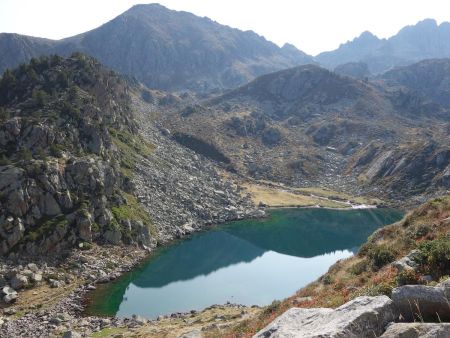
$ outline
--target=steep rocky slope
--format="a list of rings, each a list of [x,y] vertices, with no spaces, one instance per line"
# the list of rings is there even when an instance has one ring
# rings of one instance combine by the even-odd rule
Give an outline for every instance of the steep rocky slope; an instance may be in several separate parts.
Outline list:
[[[420,60],[426,59],[450,57],[450,23],[444,22],[439,25],[432,19],[427,19],[419,22],[415,25],[404,27],[395,35],[387,39],[380,39],[369,32],[365,32],[353,40],[341,45],[337,50],[322,53],[316,56],[315,60],[326,67],[335,68],[336,66],[350,62],[363,62],[367,64],[371,72],[375,74],[379,74],[396,66],[411,64]]]
[[[1,253],[15,252],[32,254],[56,251],[91,242],[134,243],[149,247],[200,228],[204,225],[242,217],[248,214],[247,207],[249,202],[242,200],[236,186],[225,182],[218,175],[214,165],[162,135],[149,119],[147,108],[133,92],[139,90],[114,73],[104,68],[94,60],[80,53],[65,59],[55,56],[33,60],[29,64],[5,73],[0,82],[0,111],[1,115],[0,136],[1,151],[0,182],[1,197],[0,208]]]
[[[164,122],[179,138],[199,151],[209,148],[222,155],[217,158],[241,174],[296,186],[325,186],[340,191],[349,191],[355,194],[366,193],[402,201],[444,191],[449,188],[449,109],[432,98],[420,96],[410,88],[389,85],[385,83],[361,81],[334,73],[314,65],[307,65],[264,75],[246,85],[214,99],[182,107],[176,113],[176,103],[171,113],[161,117]]]
[[[312,58],[288,44],[281,48],[251,31],[242,31],[219,24],[207,18],[201,18],[186,12],[173,11],[157,4],[137,5],[97,29],[72,37],[57,41],[40,40],[16,35],[0,34],[0,50],[5,50],[0,66],[0,73],[7,67],[17,66],[21,62],[28,61],[31,56],[53,53],[67,55],[75,51],[80,51],[95,57],[104,64],[123,74],[132,75],[149,87],[170,90],[182,90],[209,91],[213,89],[231,88],[245,83],[259,75],[277,70],[311,62]],[[8,42],[13,38],[15,43]]]

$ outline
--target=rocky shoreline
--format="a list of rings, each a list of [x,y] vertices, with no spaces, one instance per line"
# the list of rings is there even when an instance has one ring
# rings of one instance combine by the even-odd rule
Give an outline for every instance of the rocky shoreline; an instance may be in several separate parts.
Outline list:
[[[95,246],[88,251],[74,251],[61,265],[47,266],[30,263],[22,270],[22,265],[9,265],[12,269],[8,271],[12,274],[15,270],[17,275],[26,275],[26,268],[31,265],[42,266],[43,280],[33,285],[25,285],[11,304],[1,306],[0,325],[0,337],[7,337],[35,337],[48,337],[52,336],[75,337],[87,337],[94,333],[107,328],[126,328],[131,329],[151,324],[156,325],[162,320],[190,318],[201,316],[209,310],[218,308],[229,311],[238,310],[243,313],[259,311],[258,307],[249,307],[237,304],[213,305],[199,312],[175,313],[162,316],[153,321],[136,316],[130,318],[102,317],[85,314],[87,296],[101,284],[112,282],[134,269],[150,257],[152,251],[134,247],[121,246],[107,247]],[[56,277],[54,271],[66,271],[59,274],[60,279],[53,279],[48,276]],[[79,266],[80,270],[69,271],[68,266]],[[115,262],[116,267],[112,267],[111,261]],[[21,258],[22,263],[27,259]],[[5,270],[5,264],[1,268]]]
[[[44,280],[32,288],[21,291],[16,303],[2,309],[3,315],[0,320],[0,337],[29,337],[31,332],[35,337],[44,337],[63,333],[76,327],[82,333],[86,335],[103,327],[123,324],[121,320],[113,318],[103,318],[88,316],[83,316],[85,298],[88,293],[96,288],[96,284],[105,283],[113,280],[132,269],[148,256],[148,252],[142,249],[122,246],[113,248],[95,246],[88,251],[75,251],[63,262],[42,269]],[[23,270],[17,269],[20,274],[24,274]]]
[[[100,246],[93,244],[88,251],[82,247],[62,255],[67,257],[62,260],[54,257],[42,258],[36,263],[32,257],[18,257],[11,255],[6,259],[2,259],[0,275],[10,277],[3,281],[4,286],[1,291],[4,299],[14,294],[14,298],[7,304],[0,305],[0,337],[29,337],[31,332],[36,337],[62,336],[67,337],[88,337],[93,333],[108,328],[126,327],[130,329],[157,322],[164,319],[182,318],[187,317],[192,318],[194,313],[200,315],[211,308],[222,307],[229,309],[248,311],[249,307],[237,304],[214,305],[199,312],[177,313],[160,316],[156,322],[136,316],[129,318],[103,317],[89,315],[85,313],[87,299],[90,292],[96,289],[98,284],[103,284],[111,282],[131,271],[148,259],[156,247],[146,248],[119,245],[115,246],[108,245]],[[175,239],[188,236],[192,233],[207,230],[203,228],[195,227],[163,242],[165,246]],[[39,281],[28,280],[29,272],[34,270],[41,276]],[[23,284],[14,284],[16,280],[21,280],[24,276]],[[205,225],[208,229],[221,223]],[[10,285],[15,286],[18,290],[12,289]],[[253,312],[259,310],[252,306]],[[47,296],[38,297],[42,293]],[[265,216],[260,211],[259,216]],[[234,220],[230,218],[225,221]]]

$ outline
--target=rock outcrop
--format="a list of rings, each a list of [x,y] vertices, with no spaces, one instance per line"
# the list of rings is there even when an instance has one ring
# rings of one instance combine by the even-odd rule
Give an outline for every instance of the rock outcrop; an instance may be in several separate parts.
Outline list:
[[[392,292],[392,299],[402,318],[408,321],[416,320],[423,321],[446,321],[450,320],[450,287],[442,286],[438,286],[434,287],[421,285],[406,285],[400,287],[394,288]]]
[[[22,253],[35,254],[56,251],[75,245],[79,242],[105,239],[104,234],[111,229],[124,227],[112,211],[127,203],[125,192],[130,190],[127,178],[121,171],[119,160],[124,160],[117,134],[129,134],[136,131],[136,125],[128,109],[127,85],[116,76],[100,66],[95,60],[82,55],[75,55],[65,60],[56,56],[33,61],[5,74],[0,84],[0,104],[3,114],[0,120],[0,138],[2,162],[0,166],[0,190],[2,198],[0,205],[0,254],[5,254],[16,248]]]
[[[149,118],[146,104],[132,92],[140,92],[139,88],[103,67],[91,58],[78,53],[66,59],[56,56],[36,60],[4,75],[0,83],[0,254],[7,254],[13,250],[31,255],[59,251],[88,242],[137,244],[147,248],[155,247],[157,242],[179,237],[206,225],[244,217],[252,211],[250,200],[242,197],[237,187],[224,181],[217,173],[214,163],[181,146],[159,130]]]
[[[276,319],[270,324],[255,335],[254,338],[266,338],[271,337],[276,338],[299,337],[358,337],[379,336],[384,332],[385,328],[390,322],[394,321],[397,315],[392,301],[387,296],[380,296],[376,297],[359,297],[349,302],[334,310],[323,308],[316,309],[292,308]]]
[[[417,322],[415,323],[394,323],[389,325],[385,333],[380,337],[385,338],[445,338],[450,337],[450,323],[423,323]]]

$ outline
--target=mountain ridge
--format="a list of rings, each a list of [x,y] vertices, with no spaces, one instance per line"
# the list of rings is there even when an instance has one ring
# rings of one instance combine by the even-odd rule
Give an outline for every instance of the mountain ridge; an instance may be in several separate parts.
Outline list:
[[[409,25],[402,28],[394,35],[385,39],[380,39],[370,32],[366,31],[362,33],[357,37],[352,40],[340,45],[337,49],[330,51],[323,52],[315,56],[315,60],[327,67],[334,68],[342,64],[353,62],[362,62],[366,63],[373,74],[379,74],[398,66],[408,65],[424,59],[432,59],[437,58],[450,57],[450,22],[443,22],[438,25],[435,19],[424,19],[413,25]]]
[[[181,90],[210,91],[216,89],[231,88],[246,82],[259,75],[298,64],[311,62],[312,58],[295,48],[281,48],[252,31],[243,31],[219,24],[209,18],[199,17],[187,12],[170,10],[157,4],[135,6],[108,22],[93,30],[60,40],[52,41],[50,46],[45,46],[41,40],[35,40],[37,46],[14,60],[5,60],[5,65],[10,67],[42,53],[67,55],[75,51],[86,53],[95,57],[104,64],[124,74],[131,75],[150,87],[168,90]]]

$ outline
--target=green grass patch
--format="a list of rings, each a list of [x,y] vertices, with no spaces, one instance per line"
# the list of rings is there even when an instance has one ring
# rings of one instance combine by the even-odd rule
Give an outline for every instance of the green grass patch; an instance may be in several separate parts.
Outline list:
[[[128,330],[125,328],[116,327],[114,328],[106,328],[101,330],[97,332],[94,332],[91,337],[93,338],[97,338],[114,337],[117,335],[121,336],[120,335],[127,332]]]
[[[148,227],[151,235],[156,237],[156,230],[150,217],[146,210],[142,207],[134,196],[123,192],[122,195],[125,199],[126,203],[116,207],[113,207],[111,210],[115,218],[119,223],[124,220],[137,221],[141,221],[144,225]]]
[[[24,238],[25,242],[29,240],[34,241],[41,238],[46,235],[52,232],[58,228],[63,228],[67,226],[69,222],[64,215],[59,215],[54,217],[45,219],[37,224],[36,226],[29,231]]]
[[[122,170],[121,170],[124,175],[130,177],[133,175],[132,171],[135,167],[136,163],[140,156],[147,157],[151,154],[154,149],[154,145],[149,142],[145,140],[139,135],[134,135],[127,131],[122,130],[120,131],[113,128],[109,128],[113,143],[117,147],[121,157],[120,162]]]

